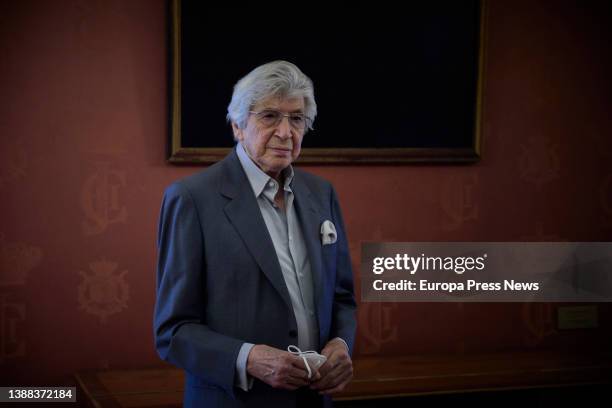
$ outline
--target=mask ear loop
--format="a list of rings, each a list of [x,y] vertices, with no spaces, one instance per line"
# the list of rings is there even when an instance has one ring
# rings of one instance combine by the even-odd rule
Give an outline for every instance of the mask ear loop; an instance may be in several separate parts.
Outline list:
[[[311,368],[310,368],[307,360],[304,355],[309,352],[302,352],[297,346],[291,345],[286,349],[291,353],[296,355],[299,357],[301,357],[304,362],[305,365],[308,372],[308,378],[309,380],[312,376],[312,372]]]

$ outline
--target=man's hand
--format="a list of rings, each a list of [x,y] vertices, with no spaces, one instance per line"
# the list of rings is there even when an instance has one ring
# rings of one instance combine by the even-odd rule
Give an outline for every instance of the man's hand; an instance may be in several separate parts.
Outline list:
[[[352,362],[345,344],[342,340],[334,339],[326,344],[321,353],[327,357],[327,361],[319,368],[321,379],[317,380],[311,384],[310,388],[316,390],[325,395],[332,394],[342,391],[351,380],[353,375],[353,369]]]
[[[288,352],[265,345],[254,345],[249,353],[247,360],[247,372],[252,376],[257,378],[275,388],[294,390],[300,387],[310,384],[312,380],[317,380],[321,378],[319,372],[311,367],[312,371],[312,378],[308,380],[308,372],[304,364],[303,359]]]

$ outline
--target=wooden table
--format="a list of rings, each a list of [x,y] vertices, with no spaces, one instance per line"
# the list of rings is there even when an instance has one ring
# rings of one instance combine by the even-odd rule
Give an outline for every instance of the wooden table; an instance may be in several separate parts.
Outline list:
[[[349,387],[334,399],[339,401],[450,393],[460,393],[482,391],[493,391],[595,384],[612,384],[612,354],[590,354],[574,355],[555,352],[514,352],[508,353],[466,355],[408,356],[393,358],[359,358],[354,361],[355,376]],[[85,396],[90,407],[181,407],[184,377],[181,370],[168,366],[167,367],[136,370],[113,370],[77,373],[76,378],[80,388],[79,398],[81,402]]]

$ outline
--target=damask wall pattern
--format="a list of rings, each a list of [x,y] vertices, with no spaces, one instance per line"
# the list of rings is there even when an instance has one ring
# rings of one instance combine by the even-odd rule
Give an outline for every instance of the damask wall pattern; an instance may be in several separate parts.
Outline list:
[[[163,189],[170,183],[202,168],[170,166],[165,162],[168,118],[166,6],[163,0],[34,2],[27,0],[0,6],[0,87],[3,97],[0,107],[0,293],[0,383],[5,384],[60,384],[80,370],[161,366],[153,346],[152,317],[155,292],[156,227]],[[612,241],[612,123],[610,119],[612,58],[609,52],[610,14],[607,2],[523,1],[489,2],[488,13],[482,161],[473,165],[346,166],[307,166],[307,170],[330,179],[338,191],[349,235],[358,295],[360,246],[363,241]],[[461,354],[491,351],[566,349],[579,343],[594,349],[607,347],[612,336],[612,311],[609,305],[599,305],[599,328],[577,333],[556,328],[557,304],[359,303],[356,356],[420,354]]]

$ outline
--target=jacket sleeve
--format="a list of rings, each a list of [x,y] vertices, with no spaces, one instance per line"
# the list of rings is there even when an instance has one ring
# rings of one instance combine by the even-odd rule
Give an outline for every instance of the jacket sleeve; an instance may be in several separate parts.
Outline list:
[[[204,254],[204,236],[202,232],[201,221],[192,197],[188,190],[181,183],[175,183],[166,190],[162,204],[158,233],[157,294],[154,315],[154,324],[155,346],[161,358],[185,370],[207,383],[222,388],[233,396],[236,359],[243,341],[210,330],[206,323],[206,262]]]
[[[339,337],[345,341],[349,348],[349,353],[352,354],[354,345],[356,326],[356,304],[354,294],[354,283],[348,243],[343,220],[338,200],[335,191],[332,186],[331,197],[331,205],[332,217],[337,228],[337,253],[336,276],[332,314],[332,323],[331,327],[330,338]]]

